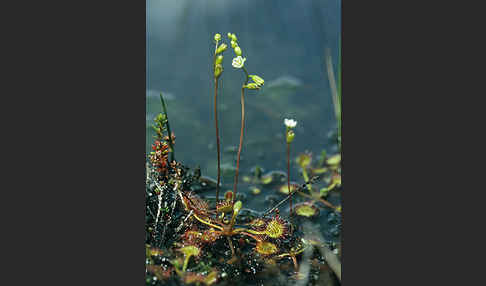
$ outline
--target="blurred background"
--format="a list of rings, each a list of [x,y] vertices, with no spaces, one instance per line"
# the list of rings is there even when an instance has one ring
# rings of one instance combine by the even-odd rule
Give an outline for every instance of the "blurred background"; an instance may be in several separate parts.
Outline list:
[[[151,126],[155,115],[161,111],[159,95],[162,91],[166,101],[171,128],[176,136],[175,156],[177,160],[192,168],[200,165],[203,176],[216,177],[217,161],[213,106],[214,84],[212,75],[213,35],[220,32],[225,43],[229,44],[227,32],[235,33],[246,60],[245,66],[249,73],[258,75],[265,80],[265,86],[259,91],[250,91],[245,94],[246,127],[239,174],[247,174],[256,164],[266,170],[286,170],[286,154],[284,118],[293,118],[298,121],[295,140],[292,144],[291,154],[293,158],[306,150],[318,156],[324,148],[328,154],[337,153],[336,137],[336,123],[326,65],[326,49],[331,53],[335,75],[337,73],[338,53],[341,30],[341,0],[253,0],[241,1],[219,0],[147,0],[147,33],[146,148],[148,153],[153,140]],[[233,50],[229,47],[224,53],[224,71],[221,77],[218,104],[222,157],[222,183],[226,186],[232,186],[240,129],[240,90],[245,78],[243,71],[232,67]],[[291,171],[292,181],[303,182],[294,162]]]

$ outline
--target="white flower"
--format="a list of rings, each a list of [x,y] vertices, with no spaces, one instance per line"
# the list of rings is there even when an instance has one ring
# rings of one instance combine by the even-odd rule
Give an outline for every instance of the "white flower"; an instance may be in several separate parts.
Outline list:
[[[292,119],[284,119],[284,124],[289,128],[293,128],[297,125],[297,121],[296,121]]]
[[[233,58],[232,65],[235,68],[242,68],[244,65],[245,60],[246,62],[246,58],[242,58],[241,56],[236,56],[238,57]]]

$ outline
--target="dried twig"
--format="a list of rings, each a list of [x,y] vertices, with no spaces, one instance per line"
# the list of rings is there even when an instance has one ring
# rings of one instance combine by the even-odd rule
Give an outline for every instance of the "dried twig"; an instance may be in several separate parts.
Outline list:
[[[262,215],[263,217],[271,213],[276,210],[279,206],[286,202],[291,196],[293,194],[296,192],[303,190],[309,184],[311,184],[315,182],[318,178],[316,175],[315,177],[313,177],[307,182],[297,188],[293,191],[289,192],[289,194],[281,201],[274,206],[274,207],[267,211]]]

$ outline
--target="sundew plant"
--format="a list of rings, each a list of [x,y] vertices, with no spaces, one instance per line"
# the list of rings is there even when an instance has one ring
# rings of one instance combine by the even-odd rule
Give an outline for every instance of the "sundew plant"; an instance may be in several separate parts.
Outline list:
[[[322,152],[319,157],[308,152],[300,153],[293,159],[291,151],[292,143],[297,140],[298,118],[282,118],[284,138],[277,143],[282,149],[281,160],[285,162],[286,172],[276,171],[265,172],[258,166],[240,176],[240,161],[244,152],[254,152],[245,143],[245,134],[253,131],[256,127],[245,128],[245,97],[248,90],[261,91],[265,85],[265,79],[251,70],[251,55],[245,54],[236,34],[227,32],[226,43],[221,34],[217,33],[213,36],[214,49],[211,54],[212,76],[214,92],[210,91],[215,130],[217,179],[213,180],[203,175],[200,168],[189,168],[175,158],[176,130],[171,130],[169,120],[170,109],[160,93],[162,112],[155,117],[153,128],[155,135],[153,139],[152,150],[147,157],[146,198],[146,285],[340,285],[341,277],[340,251],[341,243],[335,238],[339,236],[342,209],[337,199],[342,191],[341,178],[341,155]],[[226,119],[218,116],[219,85],[227,72],[239,72],[242,76],[241,85],[231,87],[239,92],[241,121],[239,127],[239,143],[235,157],[236,164],[232,189],[226,189],[223,195],[220,189],[227,187],[222,180],[221,169],[220,122]],[[223,64],[229,48],[234,52],[231,58],[232,71],[224,71]],[[325,214],[329,236],[325,236],[320,230],[318,221]],[[251,200],[260,200],[266,208],[258,209],[249,207]],[[294,164],[299,167],[299,176],[291,176],[290,167]],[[336,110],[340,138],[340,111]],[[171,114],[170,121],[178,121],[177,114]],[[239,183],[243,185],[243,191],[238,192]],[[330,82],[334,75],[329,75]]]

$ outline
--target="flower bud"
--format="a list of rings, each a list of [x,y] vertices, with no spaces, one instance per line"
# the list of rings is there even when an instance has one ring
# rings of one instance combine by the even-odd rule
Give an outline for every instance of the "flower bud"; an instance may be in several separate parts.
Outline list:
[[[231,190],[227,190],[229,191],[225,192],[224,196],[226,201],[228,201],[228,202],[233,200],[233,192]]]
[[[238,201],[234,204],[233,209],[233,213],[236,214],[240,211],[242,207],[242,202],[240,201]]]
[[[250,75],[251,78],[256,84],[260,86],[264,85],[264,80],[260,77],[256,75]]]
[[[223,56],[222,55],[218,55],[215,61],[215,65],[221,64],[223,60]]]
[[[286,138],[287,143],[289,144],[294,140],[295,134],[292,130],[288,130]]]
[[[237,42],[237,38],[235,34],[233,32],[230,37],[233,41]]]
[[[231,47],[233,48],[237,47],[237,42],[236,42],[232,40],[231,41]]]
[[[221,64],[217,64],[215,65],[214,76],[216,79],[219,78],[219,77],[223,71],[223,68]]]
[[[216,53],[217,54],[219,54],[223,52],[227,49],[227,45],[224,43],[223,43],[217,48]]]
[[[242,86],[245,88],[249,89],[256,90],[260,89],[260,86],[255,83],[249,83],[249,84]]]
[[[217,42],[221,40],[221,35],[218,33],[217,32],[214,36],[214,40]]]
[[[237,45],[234,49],[234,51],[237,56],[241,56],[242,52],[240,47],[238,46]]]

